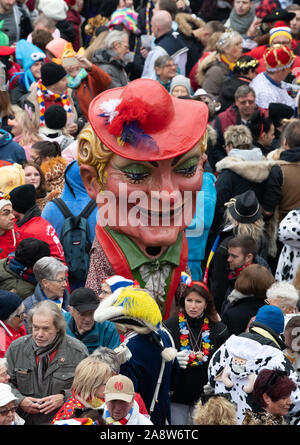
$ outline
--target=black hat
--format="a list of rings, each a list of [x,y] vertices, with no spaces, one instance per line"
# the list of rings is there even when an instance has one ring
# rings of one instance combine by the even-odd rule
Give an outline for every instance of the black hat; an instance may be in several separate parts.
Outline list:
[[[279,127],[282,119],[289,119],[294,115],[294,111],[293,108],[287,105],[280,103],[270,103],[268,108],[269,112],[269,117],[275,127]]]
[[[59,105],[50,105],[52,106],[48,107],[44,114],[45,122],[46,126],[50,129],[59,130],[65,127],[67,120],[67,114],[63,106]]]
[[[71,293],[69,302],[70,306],[76,308],[79,312],[83,312],[95,310],[99,306],[100,302],[98,298],[93,290],[89,288],[77,288]]]
[[[270,22],[283,21],[288,22],[294,18],[296,14],[293,12],[288,12],[287,10],[283,9],[276,9],[270,14],[269,14],[262,19],[262,22]]]
[[[26,184],[17,187],[10,191],[10,200],[14,211],[24,214],[36,204],[36,194],[35,187],[31,184]]]
[[[15,252],[15,259],[22,264],[27,267],[32,268],[36,262],[41,258],[46,256],[50,256],[50,249],[49,244],[41,240],[35,238],[29,237],[21,241],[17,248]]]
[[[62,65],[59,65],[53,62],[47,62],[42,65],[41,72],[41,76],[42,84],[47,87],[54,84],[58,82],[67,75],[67,73],[65,69],[64,69]]]
[[[227,203],[225,205],[228,209],[232,217],[238,222],[247,224],[252,223],[256,221],[261,217],[262,211],[261,207],[256,197],[255,193],[251,189],[242,194],[238,195],[233,198]]]
[[[18,295],[16,293],[0,289],[0,320],[7,320],[12,313],[22,304],[22,298]]]

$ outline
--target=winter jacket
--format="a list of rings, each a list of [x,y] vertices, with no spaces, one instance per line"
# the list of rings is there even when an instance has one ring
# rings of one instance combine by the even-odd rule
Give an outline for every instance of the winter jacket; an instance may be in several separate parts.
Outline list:
[[[282,151],[280,155],[279,160],[274,162],[274,165],[270,172],[270,174],[266,183],[263,204],[264,209],[269,212],[274,212],[276,206],[278,206],[279,212],[279,222],[292,210],[300,206],[300,199],[298,191],[300,188],[300,147],[296,147],[294,148]]]
[[[0,128],[0,160],[7,161],[11,163],[17,163],[22,165],[26,161],[26,157],[25,150],[17,142],[13,141],[12,135]]]
[[[88,357],[88,352],[85,346],[79,341],[65,334],[62,342],[58,347],[55,355],[49,365],[43,381],[42,388],[39,387],[37,377],[37,363],[32,344],[32,335],[26,335],[12,342],[6,354],[8,372],[11,378],[10,384],[17,399],[17,407],[25,397],[31,397],[42,398],[50,395],[59,394],[64,394],[64,401],[71,396],[70,388],[72,384],[76,367],[84,358]],[[49,424],[57,411],[56,409],[48,414],[29,414],[20,409],[18,412],[27,424],[42,425]]]
[[[212,95],[215,99],[219,101],[219,97],[221,90],[222,85],[224,81],[232,75],[227,65],[219,60],[217,60],[206,70],[205,74],[204,79],[202,83],[202,87],[207,93]],[[197,80],[197,75],[196,78]]]
[[[165,425],[167,420],[170,425],[170,396],[169,396],[171,385],[173,361],[165,362],[164,370],[156,403],[154,405],[154,410],[151,414],[150,408],[160,373],[162,363],[161,348],[153,339],[152,335],[161,340],[165,348],[171,347],[172,343],[169,334],[160,329],[157,333],[145,335],[138,334],[130,337],[126,345],[133,356],[125,363],[121,365],[120,374],[125,375],[133,381],[135,391],[141,395],[151,419],[154,425]]]
[[[35,284],[29,282],[23,279],[9,267],[8,261],[5,257],[5,259],[0,260],[0,289],[10,291],[13,289],[16,293],[18,295],[23,299],[33,294],[35,288]]]
[[[17,246],[17,242],[15,230],[15,226],[14,228],[7,231],[2,235],[0,235],[0,259],[2,259],[7,258],[7,257],[10,253],[15,251]]]
[[[117,331],[113,322],[107,321],[101,323],[95,322],[93,328],[88,332],[81,334],[77,331],[76,324],[73,318],[69,312],[65,312],[64,316],[67,323],[67,329],[66,333],[71,336],[83,342],[86,346],[90,354],[97,348],[102,346],[107,348],[114,349],[120,345],[120,336]]]
[[[234,289],[227,298],[227,304],[224,309],[222,313],[222,322],[227,325],[230,334],[238,335],[245,331],[251,318],[256,315],[259,308],[265,304],[262,298],[251,295],[246,295],[241,293]]]
[[[172,402],[193,406],[199,398],[203,390],[203,386],[207,384],[208,379],[207,372],[209,361],[215,351],[225,342],[229,335],[227,328],[222,322],[209,322],[210,332],[210,345],[212,346],[210,350],[209,360],[201,365],[197,366],[192,366],[188,365],[186,369],[180,369],[179,375],[175,382],[174,390],[171,399]],[[177,350],[180,351],[180,332],[178,316],[176,316],[164,321],[164,326],[168,329],[172,336]],[[198,336],[203,322],[203,318],[199,319],[192,319],[186,315],[189,326],[194,334],[195,338]]]
[[[50,254],[55,257],[64,262],[65,262],[63,249],[58,237],[58,236],[53,227],[50,223],[40,216],[40,211],[37,205],[27,211],[24,216],[22,220],[18,221],[16,230],[17,232],[17,245],[24,239],[29,237],[33,237],[41,240],[47,242],[50,248]]]
[[[24,100],[24,96],[29,94],[22,80],[22,77],[19,77],[16,82],[16,84],[12,90],[10,90],[10,95],[11,103],[14,104],[15,104],[21,107],[23,103],[22,100]]]
[[[287,281],[292,282],[294,279],[300,263],[300,208],[297,208],[288,213],[278,226],[278,239],[283,245],[278,262],[275,277],[276,281]]]
[[[111,50],[99,49],[94,52],[92,59],[92,63],[99,67],[110,76],[112,80],[108,88],[114,88],[119,87],[126,86],[129,82],[127,74],[125,70],[125,63],[121,59],[117,58],[117,55]]]
[[[203,178],[202,187],[197,196],[197,202],[195,215],[191,223],[186,230],[186,234],[189,248],[188,251],[188,263],[192,276],[192,280],[201,280],[202,276],[201,262],[205,256],[205,252],[206,244],[210,228],[213,220],[216,200],[215,177],[211,172],[203,172]]]
[[[27,334],[27,332],[24,324],[17,330],[13,329],[11,326],[7,325],[4,321],[0,320],[0,335],[1,341],[0,346],[1,344],[0,351],[0,358],[3,358],[10,344],[17,339]]]
[[[65,203],[74,215],[78,215],[90,201],[90,198],[83,184],[80,174],[80,169],[77,161],[72,161],[67,167],[65,171],[65,178],[63,191],[60,197]],[[53,202],[48,202],[44,208],[41,216],[50,223],[54,228],[59,238],[60,236],[62,227],[65,220],[61,212]],[[97,208],[95,208],[88,218],[89,228],[90,229],[91,241],[93,241],[95,234],[95,228],[97,220]]]
[[[73,95],[76,94],[77,98],[81,111],[85,119],[88,120],[88,110],[90,102],[99,94],[110,87],[112,80],[109,74],[102,69],[98,66],[92,63],[92,69],[88,73],[87,77],[81,81],[80,85],[75,89],[73,89]]]
[[[125,426],[125,427],[131,425],[153,425],[153,423],[144,415],[139,412],[139,408],[138,404],[134,399],[133,410],[133,411],[128,421]],[[105,412],[107,409],[107,407],[105,403],[103,406],[103,411]]]

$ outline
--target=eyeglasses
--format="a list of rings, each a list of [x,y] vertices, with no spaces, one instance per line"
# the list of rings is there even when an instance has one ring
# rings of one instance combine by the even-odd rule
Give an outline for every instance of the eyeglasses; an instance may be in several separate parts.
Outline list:
[[[21,312],[20,314],[15,315],[15,317],[20,318],[18,319],[25,318],[26,314],[26,311],[23,311],[25,312]]]
[[[68,281],[67,278],[64,278],[59,280],[53,279],[48,279],[47,277],[47,280],[52,282],[56,282],[60,284],[61,284],[64,282],[68,283],[66,282]]]
[[[13,406],[9,406],[4,409],[0,410],[0,415],[5,416],[6,416],[11,412],[15,412],[16,410],[16,405],[14,404]]]

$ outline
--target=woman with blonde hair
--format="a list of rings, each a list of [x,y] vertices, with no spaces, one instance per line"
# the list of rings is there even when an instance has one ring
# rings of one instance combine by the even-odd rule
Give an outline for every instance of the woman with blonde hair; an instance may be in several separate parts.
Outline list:
[[[16,105],[12,105],[12,116],[8,119],[8,123],[11,127],[11,132],[13,136],[13,140],[18,143],[24,148],[27,160],[31,159],[30,158],[30,153],[32,145],[36,142],[42,140],[39,134],[39,127],[36,122],[32,115],[31,109],[23,109]]]
[[[227,77],[231,75],[236,62],[242,54],[242,36],[237,32],[232,31],[228,32],[224,32],[216,43],[216,51],[205,58],[198,67],[197,72],[195,77],[198,84],[208,93],[212,95],[217,99],[219,95],[223,82]]]
[[[88,408],[93,409],[99,409],[104,402],[104,393],[106,382],[113,374],[110,366],[106,363],[97,359],[96,357],[89,356],[81,361],[76,367],[73,381],[71,389],[72,395],[64,404],[53,418],[52,423],[53,423],[59,420],[65,420],[73,417],[74,412],[76,408],[84,409]]]
[[[204,404],[201,399],[196,403],[195,408],[193,415],[193,425],[236,425],[237,423],[236,409],[234,404],[228,400],[225,396],[213,396]]]

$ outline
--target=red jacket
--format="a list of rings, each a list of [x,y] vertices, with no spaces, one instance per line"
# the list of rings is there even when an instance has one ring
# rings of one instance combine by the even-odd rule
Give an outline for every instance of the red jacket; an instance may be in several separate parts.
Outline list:
[[[24,324],[17,330],[19,331],[14,330],[13,328],[2,321],[0,321],[0,358],[3,358],[11,342],[21,337],[22,336],[27,335],[26,329]]]
[[[88,119],[88,110],[91,100],[110,86],[112,80],[109,74],[105,72],[99,67],[93,64],[92,65],[92,70],[88,72],[88,76],[83,80],[77,88],[73,90],[76,94],[79,104],[81,110],[87,121]]]
[[[58,236],[55,230],[51,224],[46,220],[40,216],[37,216],[32,218],[21,226],[16,228],[17,232],[17,245],[24,239],[29,237],[33,237],[42,241],[47,242],[50,248],[50,252],[51,256],[55,257],[64,262],[65,263],[64,252]]]
[[[10,253],[15,251],[16,249],[17,243],[15,230],[16,228],[15,226],[14,228],[5,232],[4,235],[0,236],[0,259],[3,259],[7,257]]]

